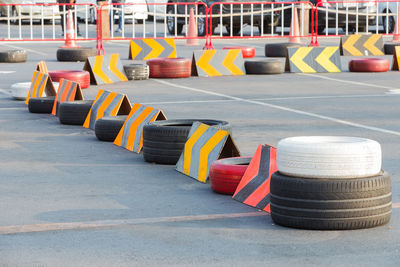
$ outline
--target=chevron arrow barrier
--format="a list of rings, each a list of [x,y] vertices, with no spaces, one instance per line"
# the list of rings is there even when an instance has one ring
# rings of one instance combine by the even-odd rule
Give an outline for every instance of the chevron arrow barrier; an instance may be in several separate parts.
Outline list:
[[[270,213],[270,180],[273,173],[277,171],[276,160],[276,149],[268,145],[260,145],[257,149],[233,196],[233,199],[250,206]]]
[[[299,73],[316,73],[337,72],[341,72],[341,60],[339,52],[339,47],[299,47],[297,48],[288,48],[288,55],[286,60],[286,64],[290,66],[289,67],[290,72]]]
[[[173,38],[156,39],[150,38],[146,38],[142,39],[132,40],[130,42],[129,55],[129,59],[138,60],[146,60],[154,58],[176,58],[177,56],[175,42]]]
[[[400,65],[399,67],[400,59],[400,46],[395,46],[393,56],[392,70],[400,70]]]
[[[194,51],[193,55],[192,66],[192,75],[195,76],[207,77],[211,76],[234,75],[245,75],[245,71],[243,58],[242,53],[240,49],[231,49],[229,50],[210,50]]]
[[[37,64],[36,69],[36,71],[38,71],[42,73],[44,73],[48,75],[49,73],[48,74],[48,69],[46,64],[45,61],[41,61]]]
[[[107,91],[103,90],[99,90],[91,108],[84,122],[83,127],[88,128],[94,130],[96,121],[104,116],[128,115],[131,109],[131,106],[129,100],[126,95]]]
[[[59,85],[55,99],[52,112],[52,115],[57,115],[58,109],[59,104],[64,102],[67,101],[79,100],[83,100],[83,96],[81,88],[79,83],[78,83],[61,78],[59,84]]]
[[[113,83],[123,81],[129,81],[124,73],[123,66],[119,58],[119,54],[112,54],[110,55],[102,55],[98,56],[88,57],[86,61],[83,69],[89,72],[91,76],[91,82],[97,85]]]
[[[30,98],[37,98],[42,97],[43,93],[44,91],[46,95],[47,96],[55,96],[56,92],[53,84],[48,74],[43,73],[38,71],[34,71],[31,82],[31,84],[25,103],[28,104]]]
[[[140,152],[143,146],[143,137],[142,133],[143,131],[143,127],[150,122],[161,120],[166,120],[166,116],[164,114],[161,110],[150,107],[145,106],[137,103],[134,103],[130,112],[126,120],[116,138],[114,142],[115,145],[126,148],[126,149],[137,153],[141,153]]]
[[[204,183],[207,181],[210,165],[216,160],[222,158],[240,156],[240,153],[229,133],[226,131],[220,130],[211,126],[206,125],[199,122],[194,122],[190,131],[182,153],[176,165],[176,170],[197,180]]]
[[[346,56],[376,56],[385,55],[383,50],[384,46],[382,36],[381,34],[355,34],[349,35],[341,36],[340,43],[340,47],[341,55]]]

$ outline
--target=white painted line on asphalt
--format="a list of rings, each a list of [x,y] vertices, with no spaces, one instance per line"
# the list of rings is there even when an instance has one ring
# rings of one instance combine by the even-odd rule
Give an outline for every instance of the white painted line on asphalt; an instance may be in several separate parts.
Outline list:
[[[168,82],[161,80],[153,79],[153,80],[162,84],[168,85],[173,87],[180,88],[196,92],[222,97],[239,101],[246,102],[252,104],[264,106],[271,108],[282,110],[298,114],[330,121],[341,124],[355,127],[369,130],[384,133],[393,135],[400,136],[400,132],[385,129],[366,125],[351,122],[326,116],[294,109],[282,106],[271,104],[266,103],[258,101],[245,99],[224,94],[190,87],[176,84]]]
[[[14,73],[17,71],[0,71],[0,74],[9,74]]]
[[[27,48],[24,48],[8,44],[2,44],[2,45],[12,48],[25,50],[29,52],[35,53],[39,55],[45,56],[49,54],[38,51]]]
[[[26,110],[26,107],[9,107],[7,108],[0,108],[0,110]]]
[[[11,92],[9,92],[9,91],[4,89],[0,89],[0,93],[5,94],[9,96],[11,96]]]

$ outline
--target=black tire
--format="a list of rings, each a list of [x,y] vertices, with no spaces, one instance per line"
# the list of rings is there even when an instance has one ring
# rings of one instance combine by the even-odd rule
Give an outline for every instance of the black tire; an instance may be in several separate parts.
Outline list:
[[[302,44],[298,43],[274,43],[272,44],[266,44],[265,47],[265,56],[268,57],[286,57],[287,55],[287,48],[295,47],[299,47],[303,46]]]
[[[275,60],[265,61],[267,60],[261,61],[245,61],[245,64],[246,74],[283,74],[285,65],[283,61],[278,59],[279,60]]]
[[[59,105],[58,116],[59,114],[59,119],[61,124],[74,125],[83,125],[92,105],[94,101],[92,100],[79,100],[77,101],[70,101],[64,102]]]
[[[51,97],[32,98],[29,99],[28,108],[29,112],[34,113],[51,113],[54,105],[55,96],[49,96]]]
[[[7,50],[9,51],[4,51],[0,52],[0,62],[9,63],[17,63],[26,62],[27,60],[27,54],[25,50]]]
[[[124,65],[124,70],[128,80],[144,80],[149,79],[149,66],[146,64],[131,64],[127,65]]]
[[[95,134],[97,138],[101,141],[113,142],[117,136],[123,125],[125,121],[128,116],[126,115],[122,115],[120,116],[108,116],[98,119],[95,124]]]
[[[394,53],[395,46],[400,46],[400,43],[385,43],[384,46],[384,51],[385,55],[393,55]]]
[[[60,61],[67,61],[71,62],[86,61],[87,58],[92,56],[96,56],[98,51],[94,48],[85,47],[81,47],[79,48],[59,48],[57,51],[57,60]]]
[[[198,119],[185,119],[183,120],[174,120],[158,121],[150,123],[144,126],[143,131],[143,152],[144,160],[148,162],[152,162],[160,164],[176,164],[182,152],[192,125],[194,121],[199,121],[208,125],[227,131],[231,133],[232,131],[231,125],[225,121]]]
[[[386,16],[383,16],[382,19],[383,28],[383,32],[386,33],[386,28],[387,26],[388,28],[388,32],[389,34],[394,33],[395,27],[395,20],[394,16],[390,16],[393,15],[392,12],[389,11],[388,14],[391,14],[388,17],[389,24],[386,26],[387,22]],[[386,14],[387,10],[386,9],[382,12],[385,14]]]
[[[332,178],[326,179],[303,178],[286,176],[276,172],[271,176],[271,214],[272,218],[275,223],[283,226],[306,229],[333,230],[346,230],[368,228],[386,224],[391,219],[391,201],[392,197],[390,176],[386,172],[382,172],[378,175],[370,177],[347,179],[336,179]]]
[[[181,23],[179,23],[179,18],[176,19],[176,21],[174,16],[167,16],[167,27],[168,31],[171,35],[175,35],[175,26],[176,28],[176,34],[178,35],[182,33],[183,28],[183,24]],[[168,6],[167,7],[167,14],[175,15],[175,10],[174,6],[170,5]]]

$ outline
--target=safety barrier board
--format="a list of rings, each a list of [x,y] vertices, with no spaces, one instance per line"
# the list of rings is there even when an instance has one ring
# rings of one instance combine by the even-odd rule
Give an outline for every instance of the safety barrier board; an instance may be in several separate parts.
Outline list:
[[[270,182],[272,174],[277,171],[276,160],[276,149],[268,145],[259,145],[250,163],[237,188],[233,196],[233,199],[245,204],[270,213]]]
[[[173,38],[156,39],[150,38],[145,38],[143,39],[139,39],[131,40],[130,42],[129,55],[129,59],[138,60],[146,60],[154,58],[176,58],[177,56],[175,41]]]
[[[393,57],[392,70],[400,70],[400,65],[399,67],[400,61],[400,46],[395,46],[394,48]]]
[[[158,109],[146,106],[136,103],[134,103],[130,112],[114,142],[115,145],[126,148],[126,149],[137,153],[141,153],[140,152],[143,146],[143,127],[150,122],[161,120],[166,120],[166,117],[162,111]]]
[[[286,61],[286,68],[289,67],[290,72],[295,73],[316,73],[337,72],[341,72],[341,60],[339,52],[339,47],[299,47],[295,48],[288,48],[288,55]]]
[[[205,183],[207,180],[211,164],[216,160],[222,158],[240,156],[240,153],[229,133],[229,132],[215,128],[199,122],[194,122],[189,133],[188,138],[185,144],[184,149],[176,165],[176,170],[201,182]]]
[[[42,73],[38,71],[34,71],[31,82],[31,84],[25,103],[28,104],[30,98],[37,98],[42,97],[43,93],[44,91],[46,95],[47,96],[55,96],[56,92],[53,84],[48,74]]]
[[[123,69],[123,66],[119,58],[119,54],[111,54],[109,55],[102,55],[98,56],[88,57],[86,61],[83,69],[89,72],[91,77],[91,82],[97,85],[115,83],[115,82],[128,81]]]
[[[94,129],[96,121],[104,116],[128,115],[131,109],[131,106],[129,100],[126,95],[108,91],[103,90],[99,90],[90,110],[84,122],[83,127],[95,130]]]
[[[61,78],[59,84],[52,111],[52,115],[57,115],[57,112],[59,104],[64,102],[67,101],[79,100],[83,100],[83,96],[80,84],[72,81]]]
[[[384,49],[383,39],[381,34],[355,34],[351,35],[347,35],[341,36],[340,45],[341,55],[346,56],[377,56],[384,55],[383,47]]]
[[[228,50],[209,50],[195,51],[193,52],[192,67],[192,75],[195,76],[207,77],[212,76],[235,75],[245,75],[244,62],[241,49],[230,49]]]
[[[48,71],[47,65],[46,65],[45,61],[41,61],[37,64],[36,69],[36,71],[43,72],[41,73],[49,74]]]

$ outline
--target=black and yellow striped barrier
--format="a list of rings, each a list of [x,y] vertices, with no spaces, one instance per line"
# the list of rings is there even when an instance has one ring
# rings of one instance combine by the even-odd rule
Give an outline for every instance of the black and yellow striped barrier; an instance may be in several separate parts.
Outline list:
[[[339,52],[339,47],[299,47],[295,48],[288,48],[287,66],[289,66],[290,72],[297,73],[302,73],[337,72],[341,72],[341,60]]]
[[[111,54],[109,55],[103,55],[91,57],[88,57],[86,61],[83,69],[89,72],[91,76],[91,82],[97,85],[115,83],[115,82],[128,81],[123,69],[123,66],[119,58],[119,54]]]
[[[59,84],[59,85],[55,99],[52,112],[52,115],[57,115],[57,112],[59,104],[64,102],[66,101],[83,100],[83,96],[81,88],[79,83],[71,81],[61,78]]]
[[[346,56],[376,56],[385,55],[383,50],[384,46],[382,36],[381,34],[354,34],[352,35],[347,35],[341,36],[340,45],[341,55]]]
[[[94,130],[96,121],[104,116],[109,116],[126,115],[130,113],[131,107],[129,100],[125,94],[120,94],[103,90],[99,90],[90,110],[82,127],[93,129]]]
[[[141,153],[140,152],[143,146],[143,137],[142,133],[143,131],[143,127],[150,122],[161,120],[166,120],[166,116],[164,114],[161,110],[146,106],[136,103],[134,103],[130,112],[115,140],[114,139],[114,144],[118,146],[126,148],[126,149],[137,153]]]
[[[399,67],[400,61],[400,46],[395,46],[394,49],[393,53],[393,57],[392,70],[400,70],[400,65]]]
[[[194,51],[193,55],[192,64],[192,76],[198,76],[207,77],[212,76],[235,75],[245,75],[244,60],[243,61],[242,51],[239,49],[229,49],[227,50],[210,50]]]
[[[146,38],[142,39],[132,40],[130,42],[129,55],[129,59],[138,60],[146,60],[154,58],[176,58],[177,56],[175,42],[173,38],[156,39],[150,38]]]
[[[24,103],[28,104],[30,98],[38,98],[43,96],[43,92],[45,92],[46,96],[55,96],[56,92],[53,84],[48,74],[37,71],[34,71],[31,82],[31,85],[26,98],[26,102]]]
[[[199,122],[194,122],[190,131],[182,153],[176,165],[176,170],[197,180],[204,183],[207,181],[210,165],[216,160],[220,159],[222,154],[225,157],[229,157],[240,156],[240,153],[232,139],[229,132],[206,125]]]

